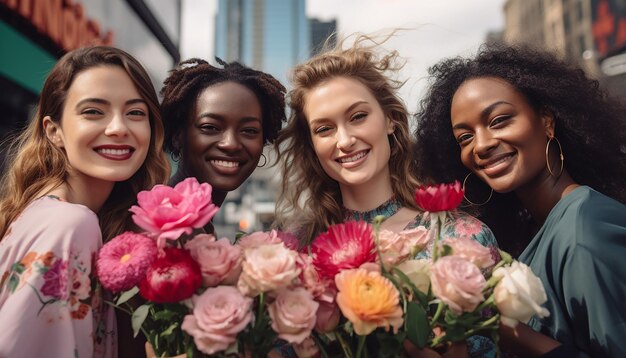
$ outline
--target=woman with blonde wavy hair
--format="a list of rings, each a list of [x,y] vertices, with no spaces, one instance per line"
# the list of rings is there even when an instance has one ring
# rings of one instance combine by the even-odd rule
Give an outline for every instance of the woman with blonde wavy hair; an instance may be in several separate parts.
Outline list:
[[[54,67],[45,82],[34,118],[12,147],[9,169],[4,177],[0,199],[0,324],[0,356],[19,356],[24,357],[47,356],[63,357],[117,356],[115,317],[111,307],[102,304],[102,294],[92,274],[93,259],[103,242],[131,227],[130,215],[127,211],[139,191],[166,181],[169,173],[168,163],[162,150],[163,130],[156,93],[148,75],[139,62],[122,50],[109,47],[92,47],[72,51],[62,57]]]
[[[429,226],[429,221],[423,220],[423,212],[415,203],[414,192],[418,184],[411,152],[413,144],[409,134],[408,111],[396,92],[403,83],[391,79],[391,75],[402,67],[395,51],[378,55],[377,50],[379,45],[368,36],[358,36],[352,46],[343,50],[343,40],[334,48],[325,51],[292,69],[292,89],[288,97],[291,113],[287,126],[280,132],[276,145],[282,168],[283,185],[277,208],[277,225],[296,234],[301,243],[310,244],[318,234],[326,230],[330,225],[350,220],[364,220],[370,222],[379,215],[386,217],[380,228],[395,232],[412,229],[420,225]],[[482,244],[495,250],[496,242],[490,230],[478,220],[461,213],[444,229],[443,237],[457,237],[461,230]],[[494,343],[483,337],[470,337],[468,344],[469,353],[474,356],[494,355],[495,351]],[[419,254],[420,258],[429,257],[432,243]]]

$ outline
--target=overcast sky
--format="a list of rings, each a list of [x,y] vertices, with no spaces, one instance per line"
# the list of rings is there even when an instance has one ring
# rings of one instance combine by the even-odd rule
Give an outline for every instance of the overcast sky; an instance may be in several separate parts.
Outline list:
[[[465,56],[472,55],[484,40],[488,31],[501,30],[504,25],[503,7],[505,0],[307,0],[307,16],[325,20],[336,19],[338,23],[338,33],[343,36],[357,32],[369,34],[385,32],[397,27],[408,28],[383,45],[385,49],[396,49],[407,62],[398,79],[408,80],[400,93],[411,112],[416,110],[418,101],[424,93],[426,86],[427,68],[443,58],[460,55]],[[214,23],[217,0],[183,0],[183,14],[181,40],[181,55],[183,59],[194,57],[213,59]]]

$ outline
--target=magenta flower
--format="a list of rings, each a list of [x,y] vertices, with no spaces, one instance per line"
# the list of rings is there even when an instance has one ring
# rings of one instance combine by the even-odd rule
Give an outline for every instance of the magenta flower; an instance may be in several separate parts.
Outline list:
[[[449,211],[455,209],[460,204],[463,199],[464,193],[462,186],[457,180],[454,183],[446,184],[433,185],[425,187],[421,186],[415,190],[415,198],[418,205],[419,206],[426,211],[431,212]]]
[[[211,199],[212,187],[207,183],[199,184],[195,178],[188,178],[177,184],[174,188],[162,185],[156,185],[151,191],[142,191],[137,195],[138,205],[131,207],[130,211],[134,214],[132,218],[137,225],[155,235],[157,239],[158,248],[165,247],[165,239],[176,240],[183,234],[191,234],[194,228],[201,228],[208,223],[218,210],[217,206],[212,203]]]
[[[60,259],[57,259],[50,268],[44,275],[44,283],[40,291],[45,295],[53,297],[58,300],[68,297],[69,294],[68,289],[68,277],[69,273],[68,268],[68,262]]]
[[[117,236],[103,246],[99,253],[96,266],[97,274],[104,288],[114,292],[126,291],[139,283],[144,277],[149,267],[156,258],[158,254],[158,250],[154,241],[143,235],[131,232],[126,232]]]

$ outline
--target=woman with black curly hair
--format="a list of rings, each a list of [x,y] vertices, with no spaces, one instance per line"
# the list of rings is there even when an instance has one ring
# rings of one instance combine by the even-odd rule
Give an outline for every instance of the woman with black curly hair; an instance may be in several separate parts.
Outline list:
[[[622,203],[626,202],[626,157],[623,142],[626,132],[623,105],[609,98],[600,90],[597,82],[587,78],[582,70],[569,66],[549,54],[527,48],[493,46],[483,48],[474,59],[455,58],[442,61],[430,69],[433,82],[418,115],[416,158],[419,166],[418,175],[436,182],[448,182],[455,179],[465,182],[467,204],[480,206],[481,219],[493,229],[502,247],[510,249],[519,248],[512,239],[527,245],[518,259],[530,266],[544,284],[548,298],[547,306],[551,316],[541,319],[534,318],[528,323],[531,327],[577,350],[579,355],[604,356],[626,356],[626,311],[623,306],[626,295],[626,208]]]
[[[226,63],[218,59],[218,63],[224,68],[216,67],[201,59],[189,59],[170,72],[161,92],[163,97],[162,112],[165,129],[165,147],[179,163],[177,172],[170,180],[170,185],[174,185],[188,177],[195,177],[200,182],[211,183],[213,202],[218,206],[222,204],[228,192],[236,189],[250,176],[263,156],[262,167],[268,160],[262,153],[264,145],[273,143],[285,117],[284,86],[269,74],[246,67],[236,62]],[[209,223],[207,231],[214,231]]]

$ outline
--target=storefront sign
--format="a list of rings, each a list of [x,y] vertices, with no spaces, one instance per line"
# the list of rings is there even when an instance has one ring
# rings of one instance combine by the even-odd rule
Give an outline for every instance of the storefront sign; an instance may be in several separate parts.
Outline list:
[[[0,0],[0,4],[2,4],[31,22],[39,31],[50,38],[59,46],[68,51],[73,49],[90,45],[113,45],[113,33],[109,31],[102,33],[98,22],[87,17],[81,4],[75,3],[71,0]]]

